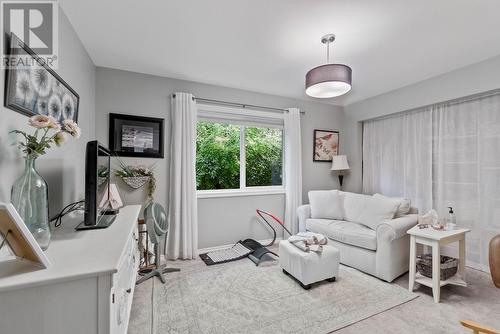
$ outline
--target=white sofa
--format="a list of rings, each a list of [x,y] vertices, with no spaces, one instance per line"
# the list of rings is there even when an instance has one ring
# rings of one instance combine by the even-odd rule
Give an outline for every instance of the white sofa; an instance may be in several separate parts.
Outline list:
[[[329,238],[329,244],[337,248],[340,252],[340,262],[389,282],[408,271],[409,259],[409,237],[406,232],[418,223],[417,209],[411,207],[409,201],[401,198],[391,198],[376,194],[372,196],[334,190],[328,191],[309,191],[310,204],[298,207],[299,231],[310,231],[323,234]]]

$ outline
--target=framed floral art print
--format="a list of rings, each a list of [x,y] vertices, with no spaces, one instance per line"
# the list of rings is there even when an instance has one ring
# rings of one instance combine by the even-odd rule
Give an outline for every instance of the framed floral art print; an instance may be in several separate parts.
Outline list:
[[[339,131],[323,130],[314,130],[313,162],[332,162],[333,156],[338,154],[339,150]]]
[[[10,48],[10,57],[20,59],[15,64],[15,68],[9,67],[6,76],[5,107],[17,111],[30,117],[38,114],[49,115],[53,117],[60,123],[65,120],[69,119],[77,123],[78,119],[79,103],[79,96],[65,81],[43,62],[39,60],[40,58],[26,45],[15,35],[11,33]],[[25,63],[26,59],[30,59],[29,65]]]

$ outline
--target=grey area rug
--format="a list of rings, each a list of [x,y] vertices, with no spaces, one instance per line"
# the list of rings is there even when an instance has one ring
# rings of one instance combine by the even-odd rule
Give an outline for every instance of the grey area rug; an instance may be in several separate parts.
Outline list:
[[[344,327],[362,320],[414,299],[418,296],[394,284],[389,284],[351,268],[342,266],[337,281],[332,283],[326,282],[317,284],[307,291],[303,289],[293,280],[282,273],[277,261],[265,262],[258,267],[246,258],[239,261],[207,267],[202,261],[176,261],[175,266],[181,268],[182,272],[168,274],[168,282],[163,286],[156,278],[153,283],[151,329],[142,328],[143,333],[167,334],[174,333],[205,334],[262,333],[327,333]]]

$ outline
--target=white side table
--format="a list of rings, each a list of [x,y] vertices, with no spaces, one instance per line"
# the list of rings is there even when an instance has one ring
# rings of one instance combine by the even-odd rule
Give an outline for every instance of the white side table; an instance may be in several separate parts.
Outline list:
[[[410,235],[410,252],[409,275],[409,290],[413,291],[415,281],[416,282],[432,288],[434,301],[439,304],[440,298],[440,288],[445,285],[450,284],[462,286],[466,287],[465,276],[465,257],[466,253],[465,242],[465,234],[471,231],[468,229],[458,229],[447,231],[441,231],[435,230],[431,227],[420,229],[417,225],[406,232]],[[443,282],[440,278],[440,246],[453,242],[459,242],[459,264],[457,274]],[[416,272],[416,243],[432,247],[432,278],[426,277]]]

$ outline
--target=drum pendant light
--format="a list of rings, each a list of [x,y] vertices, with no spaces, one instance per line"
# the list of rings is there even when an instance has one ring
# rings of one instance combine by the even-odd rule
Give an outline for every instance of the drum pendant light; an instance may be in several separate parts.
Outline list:
[[[350,91],[351,90],[352,76],[352,70],[349,66],[342,64],[330,64],[330,45],[335,39],[335,34],[329,34],[322,37],[321,42],[327,45],[327,64],[316,67],[310,70],[306,75],[306,95],[316,98],[330,98],[340,96]]]

